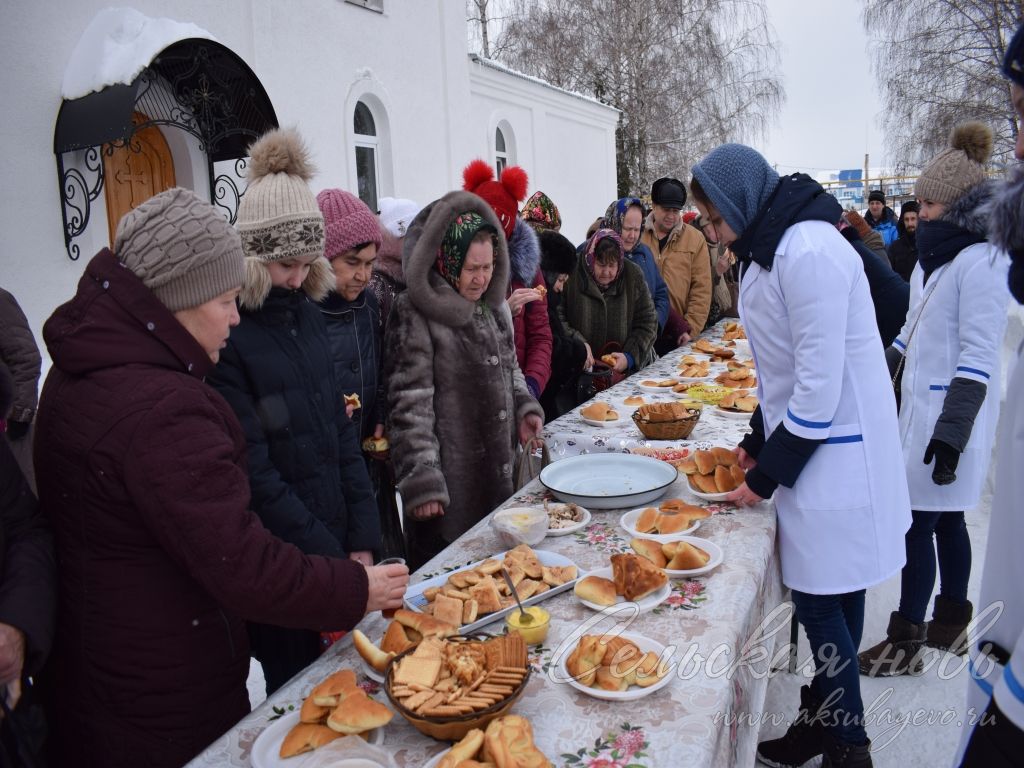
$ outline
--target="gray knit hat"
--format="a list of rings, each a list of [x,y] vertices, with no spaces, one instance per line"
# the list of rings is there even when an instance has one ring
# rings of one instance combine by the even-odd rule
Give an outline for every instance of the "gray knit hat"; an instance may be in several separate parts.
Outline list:
[[[123,216],[118,226],[114,243],[115,254],[156,296],[172,312],[195,307],[242,285],[245,273],[242,247],[238,234],[218,211],[189,190],[175,187],[154,196]]]
[[[779,176],[759,152],[745,145],[731,143],[718,146],[692,168],[692,174],[711,202],[737,236],[742,235],[764,205],[775,191],[779,183]]]
[[[920,199],[949,205],[957,200],[969,189],[986,180],[984,165],[990,157],[993,145],[993,133],[985,123],[974,121],[955,126],[951,136],[949,149],[944,150],[932,160],[918,178],[915,184],[915,196]]]

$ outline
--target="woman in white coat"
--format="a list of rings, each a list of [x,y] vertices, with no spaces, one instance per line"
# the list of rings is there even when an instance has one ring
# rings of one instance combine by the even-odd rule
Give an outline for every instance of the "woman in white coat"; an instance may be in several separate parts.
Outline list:
[[[911,276],[910,310],[905,325],[886,353],[894,374],[901,367],[900,431],[914,521],[906,537],[907,562],[902,573],[899,609],[891,614],[886,638],[860,655],[861,672],[871,676],[892,676],[914,671],[920,664],[919,652],[923,644],[961,654],[967,649],[966,630],[974,611],[966,596],[971,566],[971,547],[963,513],[977,505],[988,467],[999,410],[1000,353],[1009,296],[1006,284],[1008,256],[985,241],[993,183],[987,180],[983,165],[992,149],[992,132],[983,124],[975,122],[956,127],[949,148],[938,155],[918,178],[914,189],[920,203],[918,235],[919,262]],[[937,551],[941,579],[932,621],[924,623],[935,582]]]
[[[865,589],[892,576],[904,563],[903,535],[910,523],[909,496],[900,460],[897,417],[869,290],[860,257],[836,229],[842,207],[806,174],[796,174],[780,179],[760,154],[744,145],[719,146],[694,167],[691,188],[701,214],[714,228],[718,241],[729,245],[741,264],[740,311],[758,370],[759,406],[751,420],[752,431],[736,449],[747,480],[729,499],[747,505],[775,495],[783,579],[792,592],[797,617],[805,627],[818,668],[812,684],[801,689],[801,711],[784,737],[759,744],[758,759],[769,765],[799,765],[823,753],[825,766],[870,766],[871,762],[855,658],[863,625]]]

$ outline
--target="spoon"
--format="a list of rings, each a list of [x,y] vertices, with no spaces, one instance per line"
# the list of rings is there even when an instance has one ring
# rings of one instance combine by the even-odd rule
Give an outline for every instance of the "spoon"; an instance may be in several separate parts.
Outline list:
[[[526,611],[521,602],[516,589],[506,569],[503,567],[501,570],[502,575],[512,594],[520,610],[520,623],[524,625],[528,625],[533,623],[534,619],[532,615]]]

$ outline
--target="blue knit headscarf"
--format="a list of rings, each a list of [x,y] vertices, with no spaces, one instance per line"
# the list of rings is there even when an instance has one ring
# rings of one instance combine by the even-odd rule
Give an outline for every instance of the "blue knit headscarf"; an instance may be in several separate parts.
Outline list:
[[[692,168],[693,174],[711,202],[738,237],[744,232],[779,185],[779,176],[764,158],[756,150],[741,144],[730,143],[722,145],[713,150]]]

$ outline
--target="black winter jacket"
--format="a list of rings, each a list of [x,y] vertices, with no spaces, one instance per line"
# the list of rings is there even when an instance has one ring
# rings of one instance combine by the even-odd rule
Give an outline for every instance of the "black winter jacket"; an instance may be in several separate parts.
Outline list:
[[[268,529],[280,538],[296,545],[305,553],[342,557],[348,552],[378,549],[380,544],[379,517],[354,423],[345,414],[341,391],[336,384],[324,320],[317,308],[303,292],[274,287],[259,311],[240,310],[241,318],[208,381],[224,396],[238,417],[246,436],[253,508]]]
[[[352,417],[360,439],[373,435],[376,424],[385,422],[385,406],[381,374],[381,351],[382,325],[378,301],[373,292],[367,289],[354,301],[350,302],[332,291],[319,306],[326,324],[336,384],[341,395],[357,393],[361,401],[361,408],[355,410]]]

